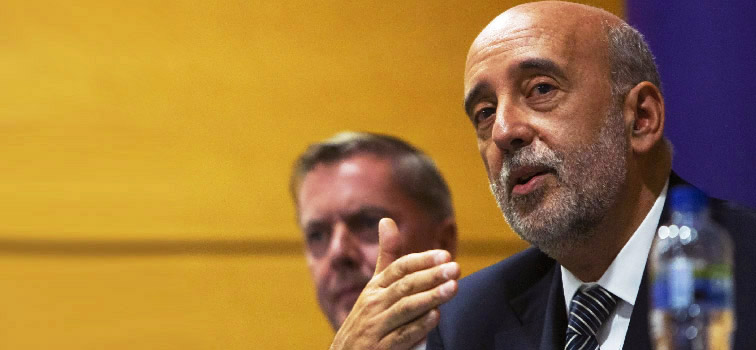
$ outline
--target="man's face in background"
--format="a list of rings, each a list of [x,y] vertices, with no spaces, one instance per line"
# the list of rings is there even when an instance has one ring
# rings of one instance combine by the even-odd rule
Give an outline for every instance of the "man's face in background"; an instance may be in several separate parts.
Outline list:
[[[368,154],[358,154],[333,163],[320,163],[305,175],[298,192],[297,200],[299,215],[299,223],[304,235],[306,256],[311,275],[316,286],[317,296],[320,306],[334,329],[338,329],[346,318],[362,290],[373,275],[379,251],[378,222],[382,217],[389,217],[395,220],[402,235],[403,245],[410,251],[422,251],[439,247],[435,238],[439,225],[415,201],[407,196],[393,181],[391,161]]]

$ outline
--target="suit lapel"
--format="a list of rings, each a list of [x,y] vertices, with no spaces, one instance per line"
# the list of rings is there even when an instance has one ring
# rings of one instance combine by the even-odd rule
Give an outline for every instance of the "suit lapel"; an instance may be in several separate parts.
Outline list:
[[[564,309],[564,302],[559,265],[547,258],[551,266],[548,272],[538,281],[524,290],[518,295],[510,299],[510,307],[520,321],[520,326],[499,329],[494,337],[495,349],[550,350],[562,350],[566,325],[566,317]]]
[[[648,267],[643,275],[631,316],[623,347],[623,350],[647,350],[652,349],[649,333],[648,312],[649,305],[648,300],[648,289],[649,289],[647,273]]]
[[[557,264],[554,272],[552,282],[545,314],[545,319],[543,323],[543,330],[540,343],[539,350],[559,350],[563,349],[566,335],[567,319],[561,276],[561,270]]]

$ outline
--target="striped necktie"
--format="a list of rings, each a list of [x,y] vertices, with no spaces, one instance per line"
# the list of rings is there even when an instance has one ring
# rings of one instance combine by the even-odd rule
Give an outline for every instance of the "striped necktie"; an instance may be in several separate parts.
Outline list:
[[[598,341],[596,336],[601,326],[607,319],[617,304],[617,297],[603,288],[597,285],[593,285],[583,290],[578,290],[571,301],[566,340],[565,350],[595,350],[600,349]]]

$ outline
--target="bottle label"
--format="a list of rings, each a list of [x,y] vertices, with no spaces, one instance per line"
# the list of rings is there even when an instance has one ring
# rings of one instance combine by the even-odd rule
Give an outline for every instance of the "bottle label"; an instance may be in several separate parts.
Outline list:
[[[710,264],[706,268],[695,271],[695,300],[704,307],[719,308],[727,308],[732,306],[732,270],[730,266],[725,264]]]
[[[690,304],[692,301],[694,294],[693,263],[690,260],[684,257],[676,257],[671,263],[668,271],[669,307],[676,309],[684,307]]]
[[[694,261],[685,257],[676,257],[670,263],[665,270],[659,273],[652,284],[653,306],[658,309],[678,309],[685,308],[694,303],[705,309],[717,309],[728,308],[732,306],[732,271],[729,265],[723,264],[713,264],[696,269]]]

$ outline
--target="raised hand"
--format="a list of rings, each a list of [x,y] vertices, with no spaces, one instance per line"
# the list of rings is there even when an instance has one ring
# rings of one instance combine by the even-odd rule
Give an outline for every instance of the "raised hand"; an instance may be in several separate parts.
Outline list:
[[[341,350],[386,349],[399,350],[410,349],[423,340],[428,332],[438,324],[440,315],[437,307],[452,298],[457,293],[457,283],[460,273],[458,264],[452,261],[449,252],[442,250],[432,250],[420,253],[403,254],[397,227],[392,219],[384,218],[379,222],[379,239],[380,249],[374,276],[363,290],[349,315],[337,333],[330,350]]]

